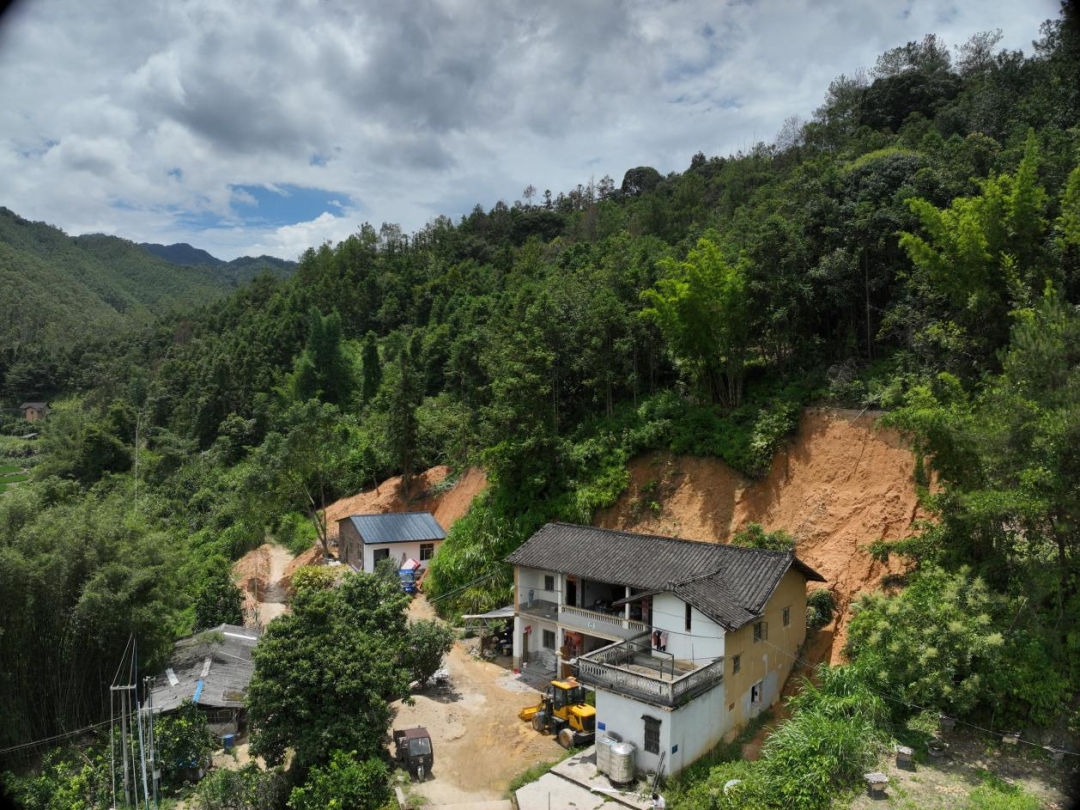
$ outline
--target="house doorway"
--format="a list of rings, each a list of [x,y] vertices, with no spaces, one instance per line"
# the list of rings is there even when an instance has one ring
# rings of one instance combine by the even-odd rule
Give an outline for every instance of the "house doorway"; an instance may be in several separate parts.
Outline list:
[[[577,607],[578,605],[577,595],[578,591],[576,578],[571,577],[566,577],[566,599],[565,604]]]
[[[530,659],[529,656],[529,628],[527,627],[522,634],[522,642],[521,651],[522,649],[521,661],[523,665],[528,664]]]

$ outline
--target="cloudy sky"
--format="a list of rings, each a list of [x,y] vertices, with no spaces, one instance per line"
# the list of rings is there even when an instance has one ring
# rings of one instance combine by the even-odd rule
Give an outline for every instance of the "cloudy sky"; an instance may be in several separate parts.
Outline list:
[[[685,169],[693,153],[724,154],[773,138],[787,116],[809,117],[835,76],[871,66],[880,52],[933,31],[955,46],[979,30],[1003,29],[1002,46],[1030,51],[1041,21],[1057,15],[1058,0],[741,0],[569,0],[565,2],[430,0],[399,2],[192,0],[22,0],[0,18],[0,205],[77,233],[106,232],[141,241],[187,241],[225,259],[262,252],[294,259],[305,247],[348,236],[362,222],[395,222],[414,230],[439,213],[458,217],[476,205],[517,199],[527,184],[557,192],[609,173],[619,183],[626,168],[647,163],[664,172]]]

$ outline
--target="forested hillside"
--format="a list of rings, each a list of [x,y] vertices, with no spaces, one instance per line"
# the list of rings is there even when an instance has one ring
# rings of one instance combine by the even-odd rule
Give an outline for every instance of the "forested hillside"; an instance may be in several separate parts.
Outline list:
[[[124,330],[153,322],[158,317],[216,300],[264,272],[283,278],[291,272],[293,263],[269,257],[243,258],[214,267],[179,266],[124,239],[102,235],[71,237],[44,223],[29,222],[6,208],[0,208],[0,396],[13,399],[50,395],[63,389],[69,382],[66,373],[79,363],[78,357],[88,346],[111,339]]]
[[[596,509],[612,505],[628,483],[627,460],[647,449],[716,456],[750,477],[761,477],[808,403],[884,409],[920,452],[916,476],[934,521],[904,542],[874,545],[878,556],[902,555],[907,588],[867,599],[850,628],[850,667],[829,684],[853,700],[877,689],[932,710],[995,724],[1080,732],[1080,578],[1080,207],[1080,21],[1067,15],[1047,23],[1032,55],[997,50],[994,34],[980,34],[953,52],[933,36],[884,53],[866,76],[837,77],[809,122],[790,121],[775,141],[732,156],[693,155],[686,171],[665,176],[646,166],[559,192],[526,188],[519,201],[432,222],[416,234],[365,225],[345,241],[306,252],[288,280],[263,277],[226,298],[138,328],[57,372],[71,387],[43,433],[33,484],[0,496],[0,706],[0,741],[15,743],[101,719],[108,707],[103,681],[134,629],[151,666],[172,635],[191,628],[199,595],[221,585],[226,562],[263,543],[267,532],[326,534],[317,508],[385,477],[437,464],[484,466],[491,485],[449,535],[424,584],[447,614],[507,604],[511,579],[502,558],[547,519],[590,521]],[[123,241],[56,238],[55,249],[86,254],[84,279],[56,308],[94,291],[82,318],[151,305],[118,280],[110,299],[92,272],[111,249],[125,280]],[[782,780],[777,769],[761,771],[761,806],[824,807],[831,789],[863,771]],[[165,264],[177,297],[213,294],[205,272]],[[817,749],[787,750],[791,769],[821,767]],[[130,500],[135,450],[141,467],[138,511]],[[5,237],[1,250],[40,255]],[[871,725],[895,710],[876,701]],[[829,716],[823,735],[843,721]]]

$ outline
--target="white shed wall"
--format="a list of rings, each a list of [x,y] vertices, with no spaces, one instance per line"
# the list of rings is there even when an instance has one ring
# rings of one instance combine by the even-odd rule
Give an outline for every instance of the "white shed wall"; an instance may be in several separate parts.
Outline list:
[[[666,774],[677,773],[714,748],[733,725],[734,719],[730,712],[725,711],[725,685],[721,682],[711,690],[672,712],[665,770]]]
[[[660,720],[660,751],[670,750],[670,741],[672,712],[630,699],[601,689],[596,689],[597,735],[601,734],[601,723],[604,731],[614,732],[624,741],[632,743],[635,747],[635,767],[637,771],[646,771],[657,768],[659,761],[659,754],[647,753],[644,748],[645,724],[642,716],[647,715]]]
[[[389,556],[397,562],[399,567],[409,558],[420,560],[420,545],[433,543],[435,548],[433,553],[437,554],[443,541],[438,539],[430,541],[400,542],[382,544],[363,544],[364,565],[363,570],[368,573],[373,573],[375,564],[374,553],[376,549],[389,549]],[[428,568],[430,560],[421,561],[421,570]]]

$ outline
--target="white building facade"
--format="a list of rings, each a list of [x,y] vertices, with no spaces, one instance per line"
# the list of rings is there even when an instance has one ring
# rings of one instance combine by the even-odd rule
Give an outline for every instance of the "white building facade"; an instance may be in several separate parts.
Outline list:
[[[540,668],[545,675],[574,675],[596,693],[597,735],[610,734],[635,745],[635,766],[640,772],[661,769],[668,775],[680,772],[777,700],[805,634],[806,581],[822,578],[789,552],[775,552],[619,532],[565,524],[547,524],[507,559],[514,564],[516,597],[513,651],[515,666]]]

